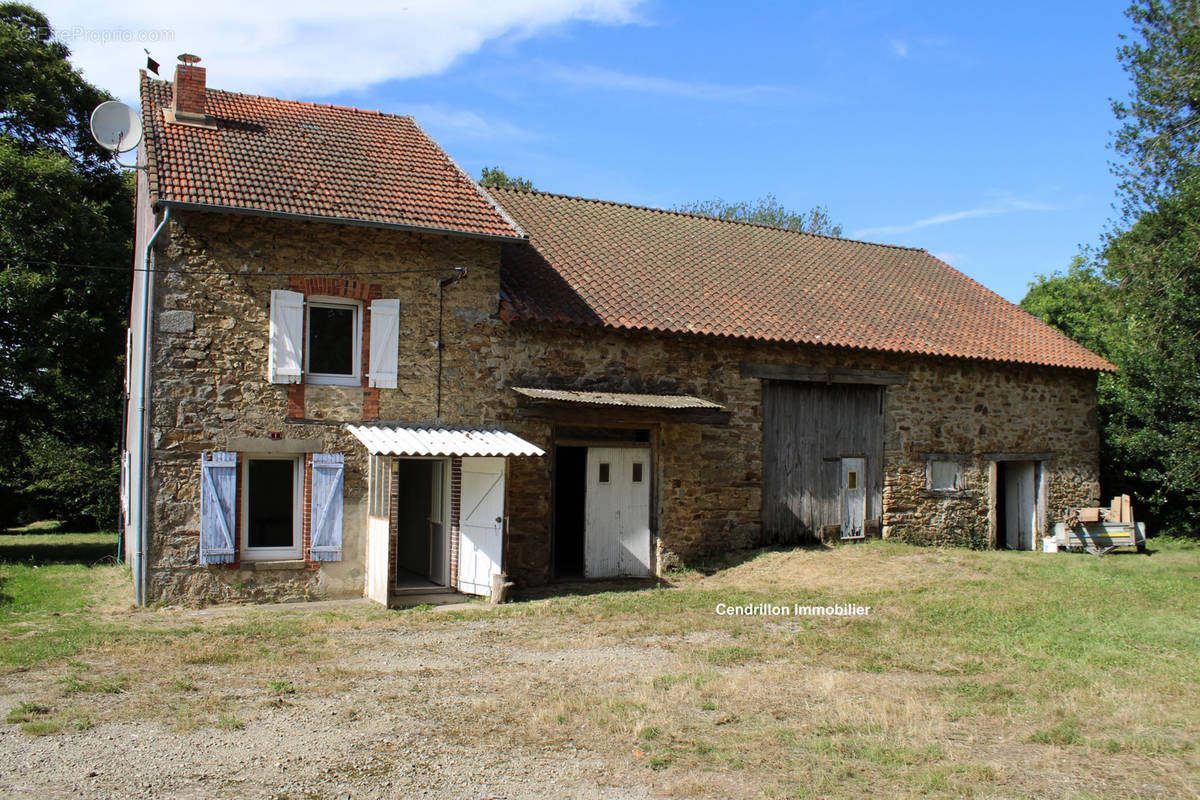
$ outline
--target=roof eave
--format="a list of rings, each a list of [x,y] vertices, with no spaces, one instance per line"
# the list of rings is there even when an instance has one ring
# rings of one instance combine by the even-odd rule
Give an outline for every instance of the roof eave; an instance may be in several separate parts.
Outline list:
[[[848,344],[840,342],[826,342],[734,333],[679,330],[659,326],[641,325],[614,325],[601,321],[589,322],[552,318],[522,310],[514,305],[515,314],[504,319],[510,325],[515,323],[561,325],[572,327],[602,328],[620,332],[643,333],[676,336],[727,339],[773,344],[835,349],[882,355],[894,355],[935,359],[941,358],[972,362],[1101,373],[1119,373],[1119,368],[1101,357],[1093,355],[1103,364],[1089,365],[1076,365],[1007,357],[927,351],[903,347],[887,348]]]
[[[453,236],[511,243],[528,241],[522,236],[496,234],[408,224],[355,218],[305,214],[227,205],[199,203],[169,200],[159,200],[157,205],[187,211],[197,211],[262,217],[292,221],[336,224],[420,233]]]

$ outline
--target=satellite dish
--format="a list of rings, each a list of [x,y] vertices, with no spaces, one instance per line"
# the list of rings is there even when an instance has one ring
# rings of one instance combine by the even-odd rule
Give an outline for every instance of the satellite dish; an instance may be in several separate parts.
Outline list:
[[[107,101],[95,107],[90,119],[92,137],[103,147],[116,153],[127,152],[138,146],[142,136],[142,128],[139,115],[129,106],[118,101]]]

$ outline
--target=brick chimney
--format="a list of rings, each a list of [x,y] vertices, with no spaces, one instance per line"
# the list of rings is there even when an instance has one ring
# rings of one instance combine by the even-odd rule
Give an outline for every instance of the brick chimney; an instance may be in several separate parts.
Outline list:
[[[178,56],[180,63],[176,66],[174,82],[174,94],[171,108],[175,121],[183,123],[203,124],[210,119],[206,113],[206,69],[198,66],[200,57],[186,53]]]

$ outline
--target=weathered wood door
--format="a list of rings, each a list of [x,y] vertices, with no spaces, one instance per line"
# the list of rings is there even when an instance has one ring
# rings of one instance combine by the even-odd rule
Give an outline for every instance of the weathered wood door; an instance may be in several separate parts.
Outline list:
[[[867,496],[864,479],[865,458],[840,458],[841,474],[841,538],[846,539],[863,538],[867,504]]]
[[[1034,549],[1034,537],[1037,526],[1037,498],[1036,463],[1032,461],[1004,462],[1006,548],[1011,549],[1030,550]]]
[[[787,381],[764,381],[763,388],[763,541],[784,544],[819,540],[825,527],[840,533],[843,525],[843,459],[858,458],[863,461],[857,477],[864,501],[862,529],[882,516],[884,416],[885,390],[882,386],[847,384],[825,384]]]
[[[500,573],[502,565],[505,459],[489,457],[463,457],[461,471],[461,503],[458,590],[466,594],[485,595],[490,594],[492,577]]]
[[[586,577],[642,576],[650,574],[649,481],[650,448],[606,448],[594,447],[588,449],[587,459],[584,572]]]

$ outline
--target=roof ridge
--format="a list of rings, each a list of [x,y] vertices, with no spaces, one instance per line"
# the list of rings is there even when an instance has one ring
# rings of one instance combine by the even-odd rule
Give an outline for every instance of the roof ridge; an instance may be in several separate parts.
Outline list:
[[[927,252],[925,248],[905,246],[816,233],[738,220],[727,220],[700,214],[618,201],[613,201],[539,190],[489,186],[489,190],[496,189],[521,194],[541,195],[575,201],[640,210],[675,216],[782,232],[833,241],[917,252]]]
[[[516,221],[456,160],[449,155],[415,118],[409,116],[408,118],[417,130],[457,171],[460,175],[523,239],[528,240],[529,236]]]
[[[332,109],[355,112],[368,115],[415,121],[411,114],[400,114],[374,109],[368,109],[329,103],[280,98],[272,96],[232,91],[210,87],[206,87],[206,93],[218,93],[229,96],[270,101],[290,105]],[[149,84],[157,83],[169,86],[173,85],[172,81],[161,78],[148,78]]]

